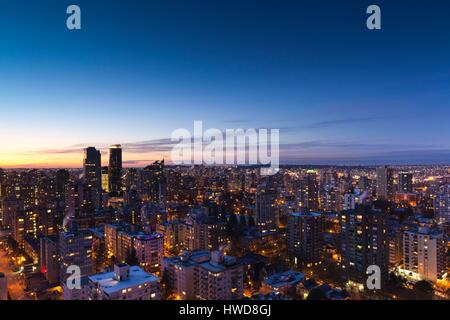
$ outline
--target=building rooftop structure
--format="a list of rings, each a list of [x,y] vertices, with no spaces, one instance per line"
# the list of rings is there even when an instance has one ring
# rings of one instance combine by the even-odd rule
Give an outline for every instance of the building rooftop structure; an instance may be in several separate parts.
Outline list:
[[[317,212],[295,212],[290,214],[293,216],[298,217],[321,217],[322,215],[321,213]]]
[[[289,285],[294,285],[302,281],[305,277],[303,273],[291,270],[275,274],[265,279],[264,282],[274,288],[283,287]]]
[[[141,285],[144,285],[151,282],[155,282],[159,280],[159,278],[152,274],[145,272],[141,267],[137,266],[130,266],[129,269],[127,264],[119,264],[115,266],[115,270],[111,272],[102,273],[90,276],[89,277],[89,281],[98,285],[101,290],[109,295],[122,290]],[[121,273],[124,269],[127,270],[125,273]]]

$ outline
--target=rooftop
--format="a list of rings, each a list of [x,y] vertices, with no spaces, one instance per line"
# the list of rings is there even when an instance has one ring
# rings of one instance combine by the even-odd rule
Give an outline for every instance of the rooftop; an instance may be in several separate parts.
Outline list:
[[[160,279],[152,274],[146,272],[138,266],[131,266],[129,270],[130,274],[128,279],[120,281],[116,280],[114,272],[101,273],[95,275],[89,276],[89,281],[98,284],[101,289],[102,290],[109,295],[110,294],[132,287],[138,286],[138,285],[157,281]]]
[[[306,213],[302,212],[295,212],[290,214],[293,216],[298,217],[318,217],[322,216],[322,214],[317,212],[310,212]]]
[[[275,288],[280,287],[287,285],[293,285],[303,280],[305,277],[303,273],[298,272],[291,270],[284,272],[275,274],[265,279],[264,282],[269,285]]]

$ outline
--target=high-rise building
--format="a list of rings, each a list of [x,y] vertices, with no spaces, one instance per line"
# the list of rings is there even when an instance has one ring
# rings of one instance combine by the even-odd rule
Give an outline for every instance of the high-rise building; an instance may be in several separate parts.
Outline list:
[[[384,200],[391,200],[394,194],[394,193],[393,170],[387,166],[384,166],[377,168],[376,172],[377,178],[377,199]]]
[[[399,193],[412,193],[413,191],[413,174],[408,172],[400,172],[398,178],[399,176],[398,189]]]
[[[40,236],[46,236],[53,233],[55,229],[52,218],[52,213],[51,209],[42,208],[34,206],[35,207],[29,207],[23,210],[14,211],[12,217],[11,222],[12,230],[12,234],[14,238],[18,243],[22,245],[25,238],[32,238],[36,239]]]
[[[74,265],[79,267],[81,272],[81,276],[86,276],[92,274],[94,269],[93,267],[92,252],[92,245],[93,235],[88,231],[80,231],[74,226],[67,231],[61,232],[59,238],[60,273],[60,280],[63,286],[64,290],[71,290],[66,287],[66,280],[70,274],[67,273],[68,267]]]
[[[1,200],[1,209],[0,222],[2,226],[7,227],[13,228],[13,219],[15,219],[16,213],[17,211],[25,209],[24,208],[24,203],[22,199],[18,199],[14,196],[10,196],[6,197]]]
[[[315,212],[319,210],[319,184],[318,179],[317,172],[313,170],[308,170],[304,178],[298,182],[297,186],[298,185],[296,193],[297,210],[300,211],[304,210],[306,208],[310,211]]]
[[[105,243],[108,254],[115,257],[117,261],[125,262],[133,250],[134,250],[139,265],[149,272],[156,273],[160,273],[162,266],[162,260],[164,253],[164,235],[156,232],[151,233],[135,232],[133,226],[128,224],[105,224]]]
[[[277,193],[274,189],[270,187],[265,183],[262,183],[258,188],[256,196],[256,217],[255,222],[259,230],[264,233],[276,230],[276,224],[277,220],[276,213],[276,203]]]
[[[104,166],[103,168],[102,166],[101,172],[102,190],[104,192],[109,193],[110,189],[109,188],[109,171],[108,167]]]
[[[435,229],[431,229],[427,227],[419,227],[415,230],[405,231],[403,241],[404,269],[417,275],[422,279],[430,280],[434,282],[441,277],[445,273],[446,259],[445,253],[446,243],[443,233]]]
[[[321,263],[323,250],[322,243],[323,219],[321,213],[293,213],[289,215],[288,222],[287,247],[288,253],[292,255],[298,264],[301,264],[310,267],[318,265]]]
[[[149,200],[156,202],[161,202],[166,192],[166,182],[164,170],[165,165],[163,160],[161,161],[156,161],[152,164],[144,168],[141,172],[141,188],[142,192],[147,198]]]
[[[174,251],[176,252],[185,247],[185,225],[183,221],[175,220],[164,222],[157,225],[157,232],[164,234],[164,249],[166,255],[170,255],[170,253]]]
[[[217,251],[210,252],[206,251],[196,251],[194,252],[185,252],[180,256],[172,257],[164,259],[164,271],[171,289],[180,299],[187,300],[197,299],[202,300],[228,300],[241,299],[243,296],[243,267],[234,257],[225,255],[221,252]]]
[[[93,147],[89,147],[85,149],[84,166],[84,180],[86,184],[90,191],[91,195],[92,203],[95,210],[99,209],[101,206],[101,192],[102,188],[101,181],[101,155],[100,151]]]
[[[436,196],[434,205],[435,209],[435,216],[438,223],[442,224],[446,224],[450,223],[450,185],[446,185],[440,187],[439,191]]]
[[[389,259],[387,214],[380,210],[372,209],[365,207],[359,207],[358,209],[344,212],[340,215],[341,233],[341,245],[342,263],[348,279],[365,285],[367,276],[366,273],[369,266],[374,265],[379,267],[381,272],[381,282],[383,286],[386,282],[388,274],[388,261]]]
[[[348,210],[352,210],[356,209],[357,205],[360,204],[360,200],[361,202],[362,195],[359,191],[355,190],[354,192],[350,193],[345,193],[343,199],[343,204],[342,208],[344,211]]]
[[[113,224],[106,224],[104,228],[105,236],[105,244],[106,250],[109,256],[114,256],[116,260],[121,262],[125,261],[129,253],[132,249],[132,240],[130,234],[134,233],[135,229],[133,225],[126,223],[120,222]]]
[[[63,226],[67,224],[68,220],[77,221],[79,227],[82,229],[86,227],[91,227],[92,220],[99,207],[99,198],[101,195],[94,185],[78,180],[73,182],[69,182],[66,186],[66,208],[65,219]]]
[[[320,202],[321,208],[323,211],[330,212],[335,212],[339,211],[340,201],[340,194],[339,189],[330,184],[324,187],[320,195],[321,199]]]
[[[42,237],[40,240],[40,268],[41,272],[45,277],[50,284],[54,284],[59,282],[60,271],[59,266],[58,244],[58,240],[56,236],[50,236],[46,237]]]
[[[141,267],[143,267],[146,271],[158,274],[162,271],[162,262],[164,254],[164,238],[163,234],[157,232],[149,234],[138,234],[133,237],[133,247],[136,253],[137,258]]]
[[[56,192],[56,196],[61,199],[64,199],[65,195],[66,185],[69,180],[70,176],[69,171],[68,171],[64,169],[61,169],[56,172],[55,182],[56,186],[55,185]]]
[[[389,250],[389,267],[397,267],[401,262],[403,258],[403,243],[402,239],[403,235],[401,226],[398,222],[394,221],[388,221],[389,229],[388,227]]]
[[[116,194],[120,194],[122,190],[122,150],[121,145],[117,144],[118,145],[113,145],[109,147],[109,164],[108,168],[109,176],[109,192]]]
[[[191,211],[188,218],[186,220],[184,226],[185,228],[183,233],[185,246],[189,250],[218,250],[222,244],[223,245],[227,243],[226,234],[226,222],[217,220],[217,217],[208,215],[205,207],[199,207]]]

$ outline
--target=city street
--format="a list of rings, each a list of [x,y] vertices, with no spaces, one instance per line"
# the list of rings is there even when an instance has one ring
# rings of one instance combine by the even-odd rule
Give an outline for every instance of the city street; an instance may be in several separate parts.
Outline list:
[[[5,252],[0,250],[0,272],[4,273],[8,280],[8,287],[10,295],[13,300],[27,300],[28,298],[23,290],[23,286],[20,283],[19,276],[13,273],[12,269],[9,264],[9,259]]]

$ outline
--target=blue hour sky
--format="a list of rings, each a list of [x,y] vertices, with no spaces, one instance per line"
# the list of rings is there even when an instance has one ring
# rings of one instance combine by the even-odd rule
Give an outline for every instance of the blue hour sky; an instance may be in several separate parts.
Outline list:
[[[181,128],[193,129],[193,120],[202,120],[206,128],[280,128],[281,163],[356,164],[402,163],[407,164],[450,163],[450,3],[446,0],[424,1],[359,1],[175,0],[107,0],[0,0],[0,109],[2,117],[0,149],[0,167],[27,167],[81,166],[81,148],[91,144],[103,149],[109,144],[122,143],[125,150],[124,159],[128,165],[140,165],[166,155],[170,148],[168,141],[173,130]],[[377,3],[382,9],[382,31],[369,31],[366,27],[366,7]],[[80,5],[82,13],[82,31],[69,31],[66,27],[66,7],[71,4]]]

